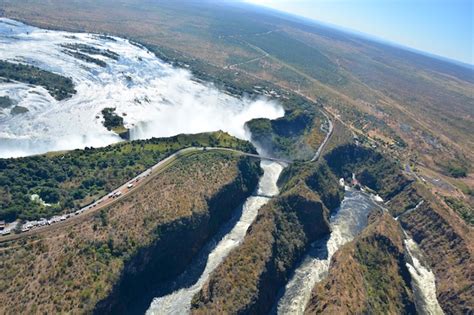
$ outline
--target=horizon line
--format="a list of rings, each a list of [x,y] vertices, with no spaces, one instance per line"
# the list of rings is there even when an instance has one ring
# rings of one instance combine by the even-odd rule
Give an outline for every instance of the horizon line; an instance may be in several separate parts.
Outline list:
[[[450,57],[427,51],[417,48],[382,37],[368,33],[349,27],[347,27],[313,18],[273,8],[265,5],[253,3],[246,0],[238,0],[237,2],[250,6],[256,7],[277,13],[281,15],[285,15],[289,17],[298,19],[302,22],[310,23],[322,26],[353,35],[358,36],[364,39],[373,41],[400,49],[419,54],[428,57],[460,66],[474,71],[474,60],[471,61],[472,63]]]

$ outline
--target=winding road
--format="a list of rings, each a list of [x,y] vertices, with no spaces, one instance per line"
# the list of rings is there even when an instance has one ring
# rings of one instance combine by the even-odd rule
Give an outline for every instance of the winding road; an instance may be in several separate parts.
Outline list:
[[[333,132],[333,124],[328,115],[322,110],[319,111],[326,117],[329,125],[329,128],[328,133],[327,133],[325,138],[319,147],[314,156],[314,157],[309,161],[314,162],[318,160],[320,156],[322,151],[326,145],[329,139]]]
[[[255,158],[279,163],[285,165],[291,164],[292,161],[284,159],[259,155],[245,152],[235,149],[219,147],[188,147],[178,151],[165,158],[135,177],[128,181],[93,203],[74,212],[61,216],[57,216],[55,220],[49,220],[47,225],[38,225],[20,233],[14,234],[0,235],[0,243],[15,240],[25,236],[29,236],[43,232],[65,227],[79,222],[85,218],[122,200],[172,165],[181,157],[205,151],[223,151]],[[322,109],[321,112],[328,120],[329,128],[325,138],[317,150],[310,162],[314,162],[318,160],[328,141],[333,131],[333,124],[328,115]],[[22,227],[28,226],[29,222],[26,222]]]
[[[11,234],[0,236],[0,243],[13,240],[51,230],[58,228],[63,228],[72,224],[79,222],[83,219],[122,200],[134,192],[174,164],[179,158],[205,151],[222,151],[264,160],[272,161],[286,165],[292,163],[288,160],[258,155],[241,151],[235,149],[218,147],[190,147],[179,150],[166,158],[160,161],[140,174],[128,181],[93,203],[74,212],[63,216],[69,216],[65,219],[47,225],[41,226],[37,226],[27,231],[17,234]],[[27,221],[23,226],[28,225]]]

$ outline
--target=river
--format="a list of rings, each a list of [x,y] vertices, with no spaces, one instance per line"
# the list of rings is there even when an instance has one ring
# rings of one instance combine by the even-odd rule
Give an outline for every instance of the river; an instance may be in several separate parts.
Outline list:
[[[189,70],[175,67],[162,61],[150,51],[125,39],[117,37],[106,37],[89,33],[74,33],[41,29],[12,20],[0,17],[0,59],[13,63],[33,65],[47,71],[72,79],[76,92],[72,97],[58,101],[43,86],[5,80],[0,80],[0,97],[9,97],[11,105],[0,106],[0,158],[25,156],[48,152],[90,147],[102,147],[122,140],[118,135],[104,127],[102,109],[109,107],[115,108],[117,115],[121,116],[125,127],[130,129],[131,140],[173,136],[182,133],[190,134],[221,130],[241,139],[249,139],[244,127],[246,122],[256,118],[275,119],[284,116],[284,110],[280,104],[266,98],[237,98],[221,91],[208,82],[197,82]],[[104,67],[73,56],[75,51],[64,47],[81,47],[94,50],[114,52],[118,57],[114,59],[98,54],[87,55],[82,49],[81,54],[106,63]],[[17,107],[27,112],[14,114]]]
[[[332,231],[329,239],[319,240],[312,245],[310,250],[286,286],[283,294],[273,309],[271,313],[284,314],[303,314],[311,295],[313,287],[327,276],[331,257],[341,246],[354,239],[367,225],[367,217],[370,210],[380,206],[368,195],[359,191],[348,189],[340,208],[330,219]],[[444,314],[437,300],[436,293],[435,277],[431,270],[422,263],[423,258],[417,244],[405,233],[406,264],[412,278],[411,286],[415,296],[415,304],[418,313],[424,315],[437,315]],[[424,202],[420,202],[417,206],[409,211],[414,211]]]
[[[339,209],[330,217],[330,223],[332,231],[328,239],[319,240],[313,243],[308,253],[296,269],[292,277],[286,286],[283,294],[274,308],[272,313],[283,314],[303,314],[306,306],[310,298],[312,289],[316,283],[324,279],[328,274],[330,259],[341,246],[354,239],[368,224],[368,215],[370,211],[379,206],[368,195],[352,189],[346,188],[345,196]]]
[[[207,280],[211,272],[215,270],[228,254],[242,242],[249,227],[255,219],[260,208],[269,201],[271,197],[278,194],[277,180],[284,167],[276,162],[262,161],[261,166],[264,171],[263,175],[260,179],[256,193],[248,198],[232,220],[225,226],[220,231],[215,238],[208,243],[201,251],[196,258],[190,265],[176,280],[172,285],[171,293],[163,296],[157,297],[153,300],[146,314],[184,314],[189,313],[192,298],[202,287]],[[205,267],[201,273],[201,267],[205,263]]]
[[[444,313],[439,304],[437,299],[436,292],[435,276],[431,270],[422,263],[423,259],[422,253],[418,247],[417,243],[406,235],[406,238],[404,242],[407,253],[407,258],[408,262],[406,264],[412,278],[412,289],[414,293],[417,312],[422,315],[440,315]]]

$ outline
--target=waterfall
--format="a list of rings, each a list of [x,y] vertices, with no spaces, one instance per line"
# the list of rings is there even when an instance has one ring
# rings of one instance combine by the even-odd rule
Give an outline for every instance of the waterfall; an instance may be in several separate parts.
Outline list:
[[[436,292],[435,276],[430,269],[422,264],[423,259],[421,251],[418,247],[417,243],[412,239],[407,236],[404,242],[408,257],[406,265],[412,277],[412,287],[415,297],[415,305],[419,314],[424,315],[440,315],[444,313],[439,304],[437,299]]]

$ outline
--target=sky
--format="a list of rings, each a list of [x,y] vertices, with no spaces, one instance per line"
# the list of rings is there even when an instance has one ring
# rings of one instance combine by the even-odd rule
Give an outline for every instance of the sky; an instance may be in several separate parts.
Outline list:
[[[474,64],[474,4],[474,0],[246,0],[246,2],[269,7],[282,11],[302,16],[321,22],[368,34],[384,40],[433,54],[470,64]]]

